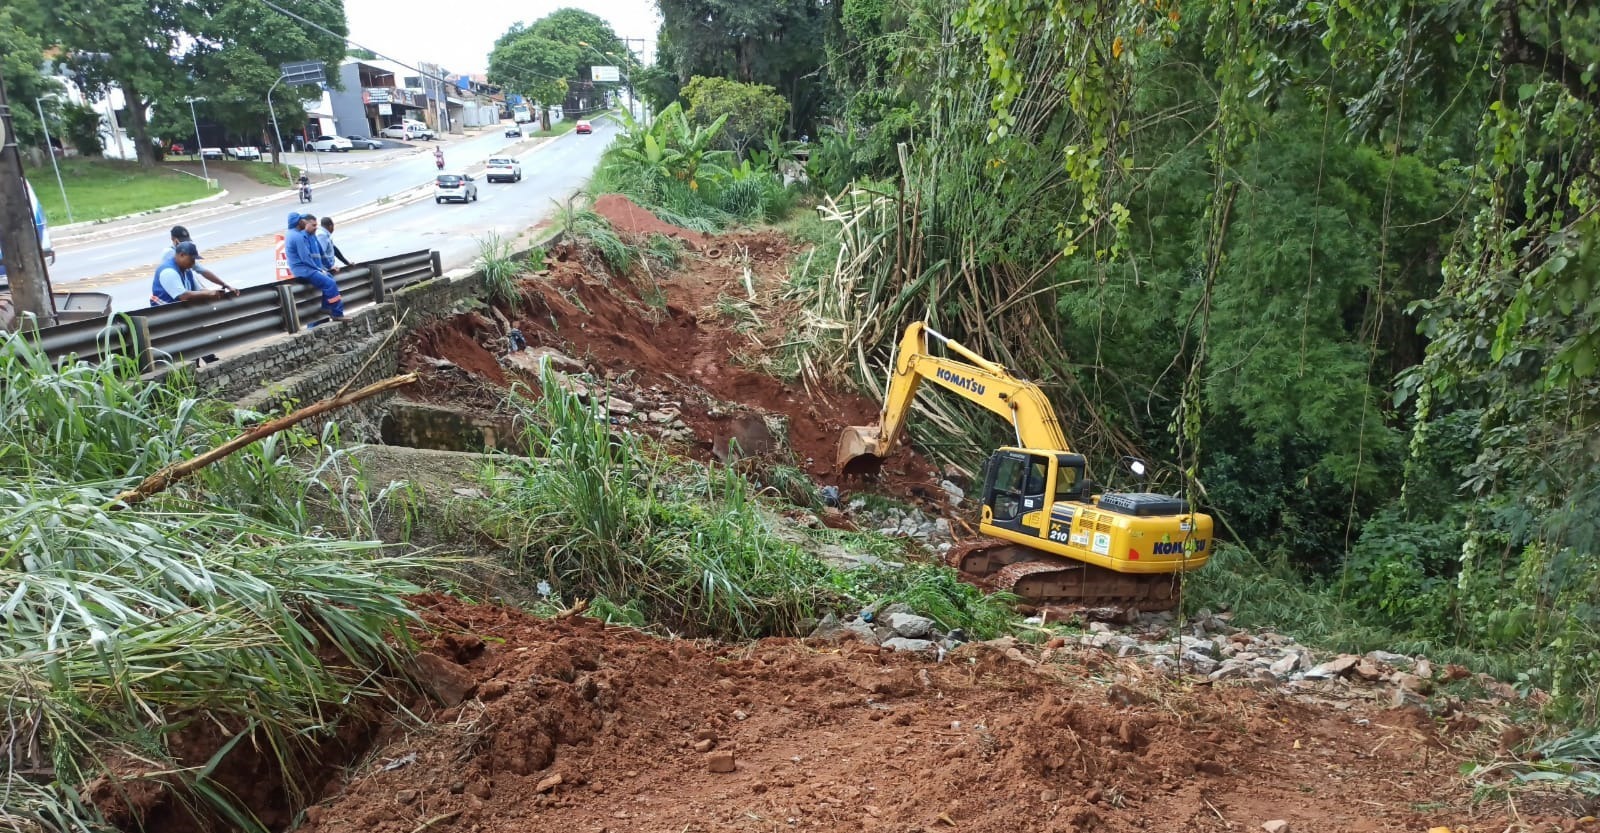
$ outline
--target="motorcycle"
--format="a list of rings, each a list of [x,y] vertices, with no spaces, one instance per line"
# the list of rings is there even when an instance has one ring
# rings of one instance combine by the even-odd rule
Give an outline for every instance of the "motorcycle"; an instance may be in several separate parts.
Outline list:
[[[302,178],[299,183],[299,201],[303,203],[308,203],[312,201],[312,192],[308,179]]]
[[[445,166],[444,158],[441,152],[436,152],[435,155],[436,168],[442,171]]]

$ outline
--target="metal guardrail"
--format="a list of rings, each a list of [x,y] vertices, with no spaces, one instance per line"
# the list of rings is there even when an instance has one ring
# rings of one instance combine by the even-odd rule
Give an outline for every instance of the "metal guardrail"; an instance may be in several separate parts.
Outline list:
[[[246,345],[272,335],[297,333],[321,315],[321,297],[314,287],[299,281],[281,281],[245,289],[235,298],[217,301],[176,303],[116,313],[109,317],[36,329],[33,339],[45,354],[58,361],[74,356],[84,361],[99,362],[117,354],[134,358],[145,373],[155,370],[158,363],[195,358]],[[381,303],[396,290],[440,276],[439,261],[435,252],[424,250],[351,265],[334,276],[347,308],[370,302]]]

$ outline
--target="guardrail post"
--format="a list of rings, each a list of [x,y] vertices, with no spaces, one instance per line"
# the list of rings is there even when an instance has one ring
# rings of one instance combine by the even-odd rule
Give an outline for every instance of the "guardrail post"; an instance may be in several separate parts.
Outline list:
[[[383,267],[377,263],[373,263],[368,266],[371,284],[374,305],[384,303],[386,299],[386,288]]]
[[[431,260],[433,277],[439,277],[443,275],[441,254],[437,249],[431,252]]]
[[[143,316],[126,316],[130,329],[130,337],[132,352],[131,357],[139,368],[141,373],[149,373],[154,371],[155,365],[149,323]]]
[[[299,332],[301,328],[292,284],[286,282],[278,284],[276,288],[279,302],[280,313],[285,333],[294,334]]]

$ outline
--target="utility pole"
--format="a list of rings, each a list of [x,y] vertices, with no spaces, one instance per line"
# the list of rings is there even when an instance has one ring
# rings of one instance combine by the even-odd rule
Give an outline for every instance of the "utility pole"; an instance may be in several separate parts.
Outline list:
[[[0,80],[0,249],[3,253],[11,294],[17,313],[13,327],[22,328],[26,315],[33,314],[39,327],[54,324],[54,305],[33,212],[26,187],[10,109],[2,80]]]

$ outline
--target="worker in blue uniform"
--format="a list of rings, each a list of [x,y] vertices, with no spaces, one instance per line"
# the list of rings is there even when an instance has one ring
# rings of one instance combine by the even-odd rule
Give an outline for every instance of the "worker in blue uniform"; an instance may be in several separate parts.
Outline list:
[[[315,236],[316,220],[315,215],[303,215],[298,212],[291,212],[288,216],[288,229],[285,239],[285,253],[289,269],[293,278],[310,284],[323,294],[322,308],[328,312],[330,321],[341,322],[346,320],[339,287],[324,266],[324,254],[320,243]]]
[[[184,301],[199,301],[216,300],[237,295],[236,291],[228,287],[216,290],[200,290],[196,273],[196,263],[200,258],[196,244],[191,241],[184,241],[175,246],[172,255],[164,260],[157,268],[153,278],[150,306],[157,306]]]

